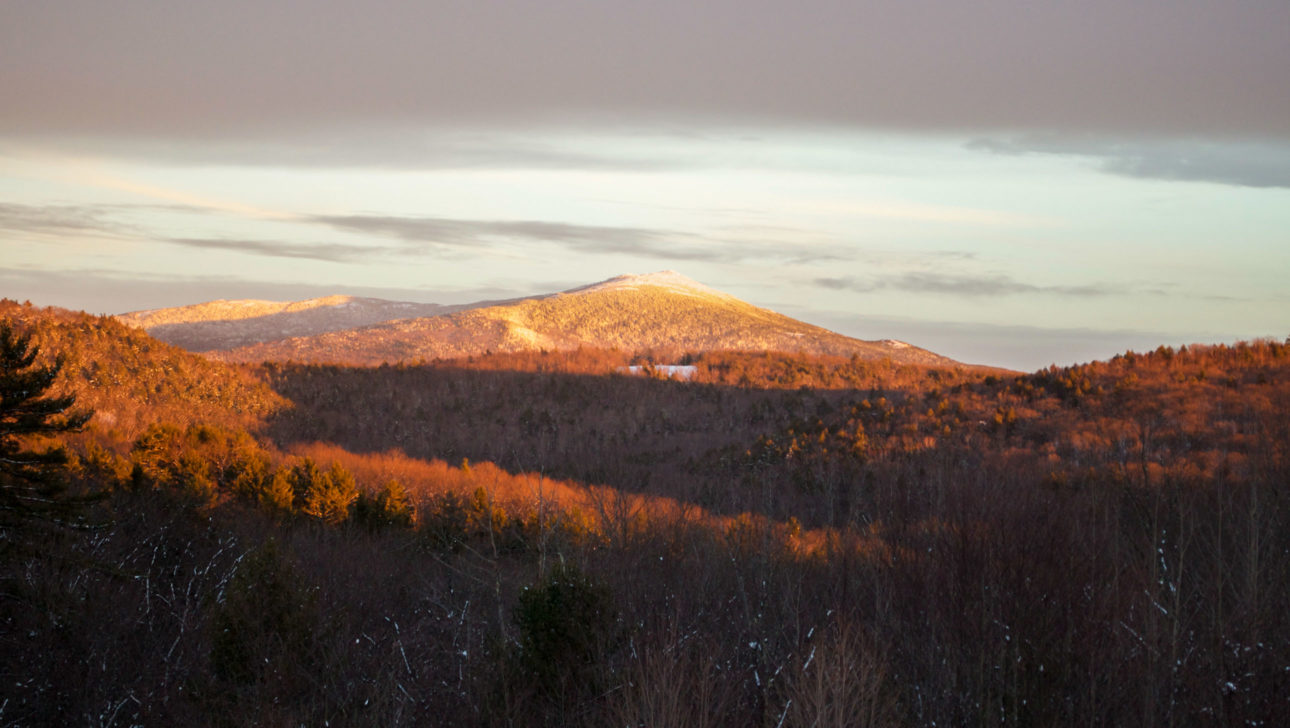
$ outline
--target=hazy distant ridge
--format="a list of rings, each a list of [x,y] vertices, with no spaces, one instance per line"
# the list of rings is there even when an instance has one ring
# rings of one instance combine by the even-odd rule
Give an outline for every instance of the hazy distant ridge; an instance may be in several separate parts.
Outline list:
[[[220,300],[180,307],[133,312],[116,317],[128,325],[144,329],[156,338],[192,351],[202,352],[229,349],[298,336],[308,336],[406,318],[434,316],[459,310],[464,306],[389,301],[381,299],[338,295],[293,302],[254,300]]]

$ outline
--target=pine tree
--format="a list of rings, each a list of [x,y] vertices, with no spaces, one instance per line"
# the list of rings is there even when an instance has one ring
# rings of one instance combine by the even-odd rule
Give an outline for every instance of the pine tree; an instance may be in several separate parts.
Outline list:
[[[0,535],[9,545],[12,532],[36,522],[82,525],[81,509],[92,498],[68,495],[65,477],[66,453],[61,447],[32,448],[31,439],[79,430],[90,418],[92,412],[71,412],[74,396],[46,396],[61,371],[61,359],[50,366],[35,366],[39,348],[31,345],[30,335],[15,332],[9,322],[0,320]]]
[[[357,522],[372,530],[388,527],[411,528],[416,524],[416,510],[411,498],[406,489],[397,479],[389,479],[375,495],[360,491],[354,505],[352,517]]]
[[[265,482],[263,487],[257,494],[258,501],[262,507],[277,516],[284,516],[289,514],[293,511],[294,493],[292,481],[292,469],[283,467],[272,474]]]
[[[338,463],[334,463],[327,471],[314,470],[306,490],[302,512],[331,524],[337,524],[346,520],[350,514],[350,510],[358,496],[358,489],[353,475]]]

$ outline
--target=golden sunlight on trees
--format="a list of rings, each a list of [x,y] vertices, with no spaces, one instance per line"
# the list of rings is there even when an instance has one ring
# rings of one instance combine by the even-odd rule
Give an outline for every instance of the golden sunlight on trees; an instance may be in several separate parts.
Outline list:
[[[51,437],[79,430],[92,415],[88,412],[70,412],[76,399],[72,396],[51,396],[50,391],[61,372],[62,362],[44,367],[34,365],[40,350],[33,346],[29,335],[16,333],[8,322],[0,322],[0,539],[5,549],[14,545],[12,532],[35,521],[67,525],[80,524],[78,511],[87,499],[68,495],[64,472],[68,458],[66,450]]]

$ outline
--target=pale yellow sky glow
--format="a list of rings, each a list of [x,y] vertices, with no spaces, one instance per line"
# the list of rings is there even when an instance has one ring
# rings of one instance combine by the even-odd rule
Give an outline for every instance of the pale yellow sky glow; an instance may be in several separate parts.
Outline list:
[[[0,170],[8,177],[44,180],[57,183],[72,189],[95,188],[125,193],[141,202],[152,200],[259,219],[274,220],[290,220],[296,217],[290,213],[264,209],[234,200],[194,194],[178,189],[140,182],[112,169],[118,165],[109,160],[65,155],[42,150],[8,152],[13,156]]]

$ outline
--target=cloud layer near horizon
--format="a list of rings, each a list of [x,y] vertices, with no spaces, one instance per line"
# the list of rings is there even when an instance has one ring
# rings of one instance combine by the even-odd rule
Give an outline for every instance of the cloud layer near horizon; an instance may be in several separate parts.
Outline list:
[[[1096,160],[1104,172],[1130,177],[1178,181],[1199,181],[1250,187],[1290,187],[1290,142],[1261,140],[1149,139],[1115,139],[1092,135],[1028,135],[1003,139],[983,138],[969,142],[969,148],[1009,155],[1046,154],[1079,156]]]
[[[172,237],[118,219],[122,213],[156,208],[150,205],[29,205],[0,202],[0,231],[21,238],[57,238],[68,235],[148,241],[206,251],[222,251],[274,258],[292,258],[334,263],[362,262],[376,256],[460,257],[504,248],[509,244],[551,246],[576,254],[616,254],[675,261],[731,262],[753,260],[807,263],[842,259],[836,245],[787,246],[777,239],[743,239],[727,230],[708,235],[660,228],[591,225],[541,220],[467,219],[421,216],[353,214],[347,215],[279,214],[284,221],[360,236],[365,242],[322,242],[231,237]],[[206,215],[215,210],[194,206],[175,205],[165,208],[173,212]]]

